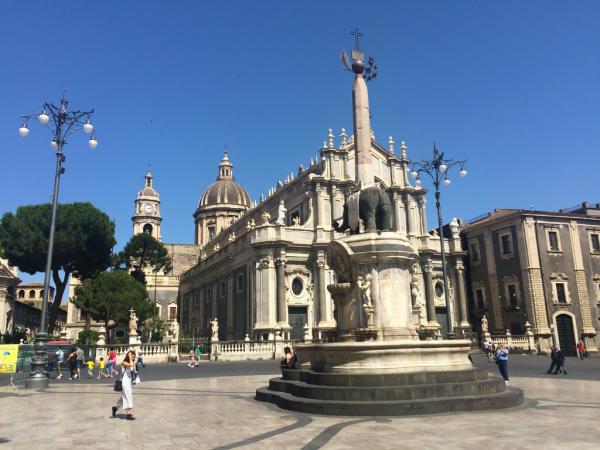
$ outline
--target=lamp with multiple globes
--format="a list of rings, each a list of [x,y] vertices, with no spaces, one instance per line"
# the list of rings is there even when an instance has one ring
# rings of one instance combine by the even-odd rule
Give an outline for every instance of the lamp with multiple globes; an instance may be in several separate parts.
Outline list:
[[[44,279],[44,286],[39,328],[36,333],[30,374],[25,383],[27,388],[43,388],[48,386],[48,375],[46,369],[48,362],[47,345],[48,337],[47,322],[52,262],[60,177],[64,172],[63,164],[65,159],[62,149],[68,137],[74,132],[82,128],[88,135],[95,129],[89,120],[94,111],[68,111],[68,102],[64,93],[59,106],[49,103],[45,103],[42,113],[22,115],[23,122],[19,130],[20,137],[25,137],[29,135],[28,120],[35,118],[43,125],[49,128],[52,133],[51,147],[56,151],[56,164],[49,236],[48,241],[48,248]],[[94,134],[91,134],[88,145],[91,149],[95,149],[98,144]]]
[[[451,181],[447,173],[455,166],[459,164],[460,168],[459,176],[463,178],[468,174],[465,168],[466,160],[458,161],[444,158],[444,153],[439,151],[434,143],[433,152],[433,156],[431,160],[415,161],[412,166],[411,174],[415,180],[415,189],[422,189],[422,184],[420,178],[420,174],[427,174],[432,180],[435,190],[436,205],[438,218],[438,225],[440,238],[440,250],[442,262],[442,266],[447,322],[447,339],[454,338],[454,334],[448,294],[448,285],[446,261],[445,249],[443,244],[444,236],[441,201],[440,183],[449,188]]]

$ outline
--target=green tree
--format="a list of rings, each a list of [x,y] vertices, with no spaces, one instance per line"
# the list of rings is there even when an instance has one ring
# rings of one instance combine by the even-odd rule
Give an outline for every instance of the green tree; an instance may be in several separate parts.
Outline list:
[[[133,236],[125,246],[123,251],[119,253],[116,263],[117,268],[125,268],[131,271],[132,276],[142,283],[146,285],[145,270],[149,269],[156,274],[161,271],[165,273],[171,270],[172,266],[172,260],[165,245],[160,242],[147,233],[143,233]]]
[[[149,335],[149,342],[161,342],[163,338],[166,333],[167,327],[167,323],[165,320],[155,317],[148,320],[144,325],[143,329],[145,333]]]
[[[93,319],[104,323],[107,330],[109,329],[109,321],[113,320],[116,323],[127,323],[130,309],[135,310],[140,324],[154,315],[154,306],[148,297],[145,286],[135,279],[128,272],[116,270],[111,272],[103,272],[94,278],[84,280],[82,284],[76,288],[73,303]]]
[[[90,203],[58,204],[55,237],[51,274],[55,287],[55,297],[49,309],[49,333],[53,332],[61,301],[70,276],[74,275],[82,280],[96,275],[110,266],[112,248],[116,242],[114,236],[115,225],[104,212],[100,211]],[[3,256],[22,271],[31,274],[45,271],[51,215],[51,204],[20,206],[15,213],[5,213],[0,222],[0,248]]]
[[[94,345],[98,342],[99,338],[99,332],[92,330],[86,326],[83,330],[78,333],[78,343],[84,345]]]

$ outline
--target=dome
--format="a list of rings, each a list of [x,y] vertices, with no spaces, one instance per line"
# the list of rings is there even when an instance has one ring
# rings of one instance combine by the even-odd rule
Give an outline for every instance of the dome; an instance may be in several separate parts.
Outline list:
[[[250,206],[251,201],[248,193],[240,184],[236,182],[233,176],[233,166],[228,157],[227,151],[224,156],[219,165],[219,175],[216,181],[209,186],[200,198],[198,208],[216,205],[224,205],[239,206],[246,208]]]

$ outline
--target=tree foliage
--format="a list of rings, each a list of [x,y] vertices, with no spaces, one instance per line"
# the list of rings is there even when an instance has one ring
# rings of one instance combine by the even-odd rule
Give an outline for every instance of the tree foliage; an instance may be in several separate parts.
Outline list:
[[[84,345],[94,345],[98,342],[99,338],[99,334],[96,330],[92,330],[88,327],[86,327],[78,333],[78,343]]]
[[[139,324],[154,315],[154,306],[148,297],[145,286],[135,279],[128,272],[116,270],[111,272],[102,272],[97,277],[85,280],[75,291],[74,305],[89,315],[95,320],[103,322],[108,330],[109,326],[109,321],[113,320],[117,323],[128,323],[130,309],[135,310]]]
[[[49,333],[53,332],[58,312],[70,275],[83,279],[93,277],[110,266],[112,248],[116,242],[114,236],[115,225],[104,212],[100,211],[90,203],[58,204],[51,276],[55,285],[55,295],[49,311]],[[21,271],[32,274],[45,271],[51,216],[51,205],[47,204],[20,206],[15,213],[5,213],[0,222],[0,247],[3,257],[7,258],[10,264],[18,267]]]
[[[166,246],[147,233],[142,233],[133,236],[125,246],[123,251],[119,253],[115,266],[119,268],[125,268],[131,271],[132,276],[142,283],[146,285],[145,270],[149,269],[154,273],[171,271],[172,265],[172,261],[168,253]]]
[[[143,329],[145,333],[149,335],[149,342],[161,342],[166,333],[167,329],[167,323],[165,320],[155,317],[145,322]]]

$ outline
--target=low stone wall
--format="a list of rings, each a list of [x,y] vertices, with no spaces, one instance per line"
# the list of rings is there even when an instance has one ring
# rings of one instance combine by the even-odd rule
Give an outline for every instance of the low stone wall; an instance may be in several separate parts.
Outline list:
[[[254,360],[277,359],[283,358],[284,354],[284,349],[287,345],[292,348],[301,341],[277,340],[275,341],[225,341],[221,342],[217,341],[211,343],[210,361],[233,361]]]

